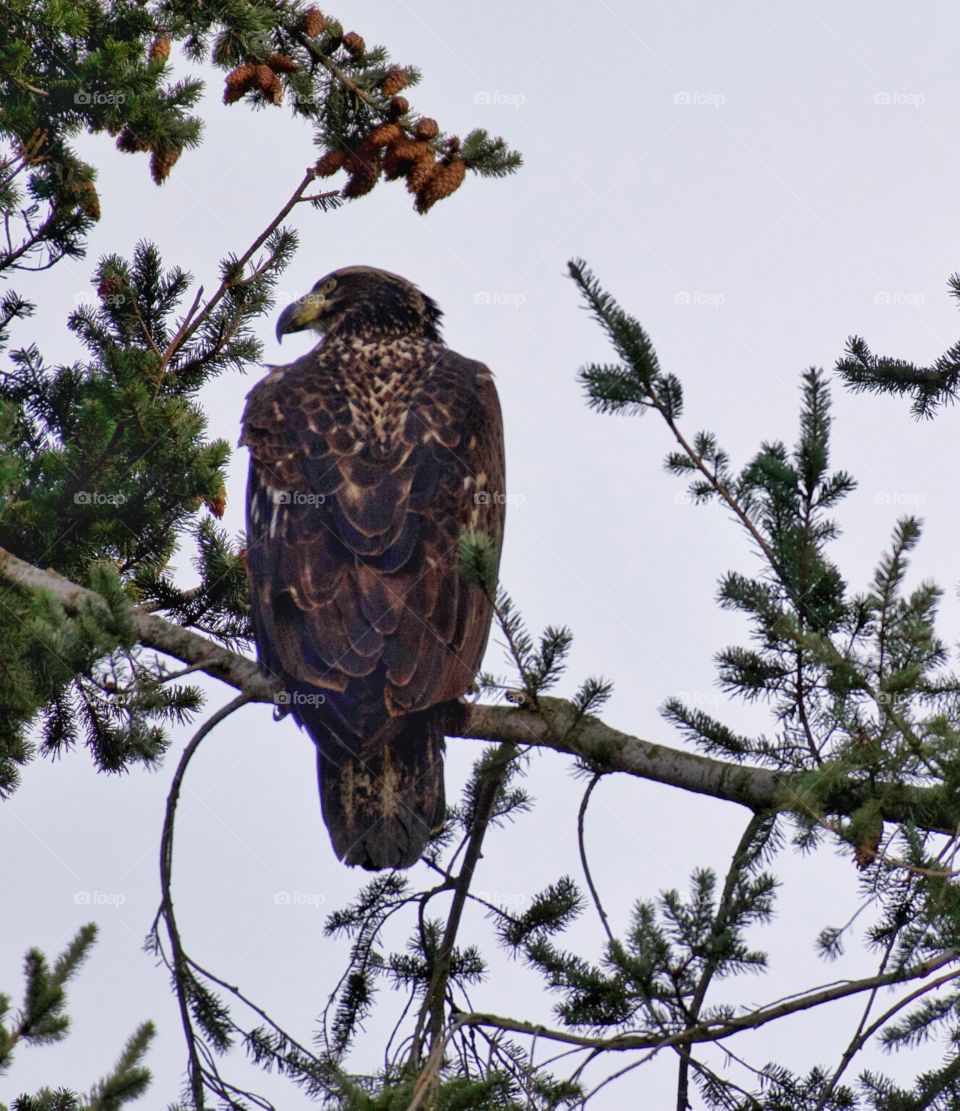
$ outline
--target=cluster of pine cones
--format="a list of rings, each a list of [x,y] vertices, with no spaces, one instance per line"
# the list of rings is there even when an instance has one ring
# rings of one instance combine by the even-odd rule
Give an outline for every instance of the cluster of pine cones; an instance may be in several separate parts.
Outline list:
[[[415,208],[424,214],[436,203],[455,192],[465,179],[466,163],[458,154],[460,142],[455,137],[446,141],[439,157],[435,141],[440,132],[437,121],[424,117],[415,124],[412,138],[408,129],[398,121],[409,112],[409,102],[398,93],[409,83],[404,69],[394,66],[379,83],[380,94],[389,98],[389,121],[358,137],[348,149],[329,149],[318,161],[315,168],[318,176],[330,176],[343,168],[349,176],[340,194],[353,199],[370,192],[382,175],[387,181],[405,177],[408,190],[415,195]],[[258,89],[278,105],[282,100],[281,74],[297,69],[296,62],[285,54],[272,53],[261,63],[248,62],[238,66],[225,79],[224,102],[228,105],[239,100],[249,91]],[[308,37],[316,37],[328,29],[327,19],[317,8],[310,8],[302,13],[302,30]],[[338,35],[337,43],[355,57],[361,57],[367,49],[363,38],[356,31]]]
[[[388,180],[404,177],[409,191],[416,196],[415,206],[418,212],[425,213],[436,203],[454,193],[464,181],[467,164],[458,156],[459,138],[447,140],[444,152],[438,160],[433,142],[439,134],[439,127],[435,119],[423,117],[416,123],[412,139],[398,120],[409,110],[409,102],[403,96],[393,96],[390,105],[391,121],[378,126],[357,141],[350,150],[330,149],[318,160],[315,168],[318,176],[327,177],[343,169],[350,175],[341,192],[344,197],[354,198],[369,193],[381,176]],[[381,88],[386,94],[404,86],[405,76],[401,70],[393,70],[383,81]]]
[[[155,183],[159,185],[165,180],[182,153],[182,148],[172,143],[156,144],[128,124],[118,130],[111,129],[110,133],[116,137],[116,145],[121,151],[133,153],[140,152],[151,152],[151,175]],[[159,33],[153,40],[148,51],[148,62],[162,66],[169,58],[171,46],[169,36]]]
[[[268,56],[266,63],[246,63],[237,67],[229,73],[225,81],[224,104],[230,104],[242,98],[248,91],[257,88],[270,98],[274,104],[280,105],[282,97],[282,85],[278,74],[291,72],[297,68],[296,62],[285,54],[273,53]]]

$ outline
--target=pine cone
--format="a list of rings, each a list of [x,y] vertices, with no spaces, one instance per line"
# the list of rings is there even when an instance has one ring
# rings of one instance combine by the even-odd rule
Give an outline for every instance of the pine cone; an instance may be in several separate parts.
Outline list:
[[[302,24],[304,33],[309,37],[314,37],[320,35],[324,30],[326,26],[326,19],[323,13],[315,7],[307,8],[303,13]]]
[[[406,114],[409,110],[409,101],[404,96],[394,96],[391,101],[389,108],[390,114],[392,118],[398,118]]]
[[[392,97],[408,85],[408,77],[401,68],[393,67],[386,75],[381,83],[381,90],[384,96],[388,97]]]
[[[224,103],[229,105],[242,98],[245,93],[257,85],[257,67],[248,63],[237,67],[227,75],[225,80]]]
[[[217,492],[210,498],[206,499],[204,503],[214,517],[219,519],[223,517],[226,505],[226,493],[225,489],[222,485]]]
[[[276,104],[280,104],[282,97],[282,85],[276,73],[268,65],[260,64],[255,67],[256,73],[256,86]]]
[[[364,141],[376,149],[403,140],[404,136],[403,132],[398,124],[392,122],[380,125],[372,130]]]
[[[124,289],[124,283],[120,278],[113,276],[103,278],[97,288],[97,296],[105,300],[113,297]]]
[[[169,37],[164,34],[159,34],[153,39],[148,52],[148,60],[151,62],[157,61],[164,62],[169,58],[170,54],[171,46]]]
[[[355,169],[341,190],[341,195],[346,198],[357,198],[370,192],[374,187],[380,175],[379,166],[373,167],[367,163]]]
[[[342,37],[342,46],[354,57],[358,57],[364,54],[366,49],[364,39],[357,32],[350,32]]]
[[[418,190],[415,206],[418,212],[425,213],[438,201],[449,196],[458,189],[465,179],[466,163],[461,158],[453,158],[452,160],[439,163],[423,186]]]
[[[860,842],[854,849],[854,859],[858,869],[862,871],[868,868],[878,857],[883,834],[883,821],[878,815],[861,833]]]
[[[89,217],[96,222],[100,219],[101,213],[99,196],[95,187],[91,181],[79,181],[76,186],[77,200],[78,207]]]
[[[288,73],[296,71],[298,67],[297,63],[289,56],[281,53],[272,53],[267,57],[267,62],[271,69],[276,73]]]
[[[120,132],[117,138],[116,143],[117,148],[122,151],[132,153],[145,151],[150,149],[149,143],[138,135],[129,125],[125,125]]]
[[[315,172],[318,177],[327,177],[331,176],[339,170],[344,164],[344,152],[339,149],[332,149],[326,151],[317,162],[315,166]]]
[[[431,177],[436,167],[436,158],[428,146],[427,153],[421,155],[414,161],[407,174],[407,189],[412,193],[418,194]]]
[[[430,140],[436,137],[439,133],[439,127],[436,120],[428,117],[423,117],[417,123],[415,131],[416,138],[422,140]]]
[[[402,142],[389,145],[383,155],[383,167],[385,180],[394,180],[406,174],[412,163],[400,153],[403,147],[411,144]]]
[[[159,185],[168,177],[170,170],[180,157],[181,151],[177,148],[169,148],[162,151],[153,151],[150,165],[151,175],[155,183]]]

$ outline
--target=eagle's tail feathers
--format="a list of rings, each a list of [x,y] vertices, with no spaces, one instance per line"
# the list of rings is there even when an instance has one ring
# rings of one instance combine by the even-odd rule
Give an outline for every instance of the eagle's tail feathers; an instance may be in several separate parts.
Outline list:
[[[445,816],[443,773],[444,730],[441,714],[428,710],[395,719],[387,735],[373,744],[316,723],[304,722],[318,747],[318,769],[322,811],[337,856],[348,865],[358,865],[369,870],[410,867],[420,859],[431,833],[441,825]]]

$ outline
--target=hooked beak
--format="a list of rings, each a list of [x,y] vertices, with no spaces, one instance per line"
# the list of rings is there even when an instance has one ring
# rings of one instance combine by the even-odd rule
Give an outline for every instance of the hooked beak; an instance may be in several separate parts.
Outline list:
[[[312,293],[299,298],[284,309],[277,322],[276,329],[276,335],[278,342],[282,341],[283,335],[300,331],[310,327],[321,315],[325,307],[325,302],[322,296]]]

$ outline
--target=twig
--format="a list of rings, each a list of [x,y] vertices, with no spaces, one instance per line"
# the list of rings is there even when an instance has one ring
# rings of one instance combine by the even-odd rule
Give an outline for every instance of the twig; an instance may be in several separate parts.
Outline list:
[[[769,816],[762,814],[755,814],[748,823],[734,852],[711,930],[714,935],[722,932],[725,927],[725,911],[733,895],[735,886],[743,873],[743,859]],[[697,1022],[710,984],[717,968],[716,962],[709,957],[705,963],[687,1012],[691,1025]],[[679,1051],[677,1111],[686,1111],[689,1106],[689,1069],[692,1063],[691,1048],[689,1043],[682,1046]]]
[[[593,790],[602,777],[604,773],[598,772],[592,778],[584,794],[578,813],[578,842],[581,863],[587,884],[608,940],[612,943],[614,938],[606,913],[593,880],[589,866],[585,848],[584,831],[585,815]]]
[[[960,950],[951,947],[929,960],[902,970],[843,983],[836,986],[808,993],[789,1001],[728,1018],[711,1020],[680,1031],[665,1038],[657,1035],[620,1034],[607,1038],[576,1034],[568,1031],[552,1029],[539,1024],[486,1013],[458,1014],[453,1021],[454,1027],[475,1026],[490,1026],[506,1031],[537,1036],[568,1044],[618,1052],[636,1049],[661,1049],[687,1043],[717,1042],[747,1030],[756,1029],[780,1018],[883,986],[907,982],[924,977],[958,958]]]
[[[250,696],[242,693],[214,713],[204,722],[186,747],[179,762],[167,797],[160,852],[161,904],[153,926],[156,931],[159,920],[163,919],[171,945],[173,979],[188,1052],[188,1074],[195,1111],[203,1111],[203,1070],[199,1060],[184,980],[189,975],[188,960],[185,955],[175,916],[171,890],[173,857],[173,842],[175,815],[184,776],[190,761],[204,739],[214,727],[243,705],[251,701]]]
[[[430,983],[418,1018],[411,1057],[416,1060],[429,1021],[432,1060],[437,1046],[446,1042],[443,1036],[445,993],[450,971],[450,962],[471,882],[481,855],[482,845],[498,795],[516,750],[514,745],[507,743],[500,746],[480,788],[476,801],[469,839],[463,862],[454,884],[454,894],[443,935],[435,955]],[[426,1079],[432,1066],[429,1061],[421,1076]]]
[[[186,344],[200,326],[211,314],[230,288],[240,283],[241,279],[226,276],[221,282],[217,290],[191,322],[189,315],[185,320],[186,327],[180,329],[162,356],[162,366],[166,366],[179,348]],[[311,167],[307,171],[292,195],[276,215],[236,263],[237,273],[241,272],[253,256],[293,209],[306,189],[315,178],[315,170]],[[197,300],[191,313],[195,311]]]

